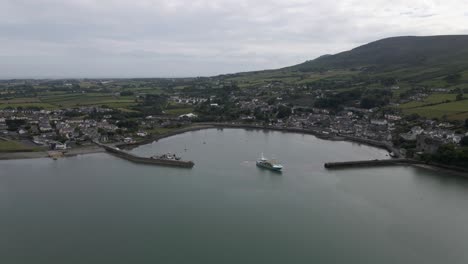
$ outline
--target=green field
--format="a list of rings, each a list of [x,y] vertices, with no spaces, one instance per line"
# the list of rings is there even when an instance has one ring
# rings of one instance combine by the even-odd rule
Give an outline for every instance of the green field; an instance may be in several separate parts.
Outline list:
[[[468,100],[464,100],[460,101],[455,101],[447,103],[443,103],[435,105],[410,108],[403,109],[404,114],[411,114],[415,113],[425,117],[432,118],[441,118],[445,116],[450,120],[464,120],[468,118]]]
[[[31,151],[37,151],[41,149],[38,147],[32,147],[26,146],[20,142],[16,141],[10,141],[0,140],[0,152],[12,152]]]
[[[333,70],[322,72],[304,72],[292,71],[284,69],[285,70],[272,70],[244,73],[240,73],[229,76],[224,80],[229,81],[233,81],[237,83],[240,88],[246,88],[251,87],[260,86],[276,81],[286,84],[306,84],[315,81],[323,79],[330,80],[344,80],[348,79],[353,75],[360,73],[356,71],[342,70]]]
[[[29,107],[37,107],[49,110],[62,108],[86,106],[99,106],[106,105],[115,108],[128,108],[136,104],[135,101],[135,97],[131,96],[117,96],[107,93],[74,93],[52,92],[44,92],[35,97],[20,97],[0,100],[0,110],[9,107],[15,108],[20,107],[26,108]]]
[[[160,134],[164,134],[172,131],[175,130],[180,129],[178,128],[165,128],[160,127],[156,128],[148,130],[146,131],[150,134],[154,134],[152,135]]]
[[[187,108],[183,108],[171,109],[165,110],[165,113],[172,115],[181,115],[191,113],[194,111],[194,108],[190,107],[185,107]]]
[[[400,105],[400,108],[405,109],[409,109],[419,107],[426,105],[431,104],[443,103],[447,101],[455,101],[456,97],[456,94],[440,94],[436,93],[438,94],[432,94],[430,95],[422,101],[415,101],[407,103]]]
[[[445,116],[450,120],[465,120],[468,116],[468,100],[456,101],[456,94],[440,94],[432,94],[426,98],[422,101],[415,101],[400,105],[400,107],[405,114],[417,114],[429,118],[441,118]]]
[[[42,102],[36,103],[5,103],[2,101],[0,101],[0,109],[4,109],[8,107],[16,108],[19,107],[27,108],[30,107],[37,107],[42,108],[47,110],[56,109],[57,107],[56,105],[45,103],[40,103]]]
[[[41,101],[36,97],[22,97],[20,98],[2,99],[0,101],[1,104],[5,104],[12,103],[10,104],[25,103],[36,103]]]

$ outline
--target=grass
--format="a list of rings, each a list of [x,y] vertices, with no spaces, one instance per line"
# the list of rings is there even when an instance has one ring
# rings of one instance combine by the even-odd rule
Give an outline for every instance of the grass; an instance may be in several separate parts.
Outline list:
[[[0,109],[3,109],[9,107],[15,108],[20,107],[26,108],[29,107],[38,107],[43,108],[48,110],[57,108],[57,106],[52,104],[46,103],[6,103],[0,102]]]
[[[428,118],[441,118],[445,116],[450,120],[465,120],[468,116],[468,100],[464,100],[460,101],[456,101],[429,106],[425,106],[412,108],[403,109],[404,114],[411,114],[415,113]]]
[[[91,93],[85,94],[67,94],[47,96],[41,97],[41,101],[61,107],[67,107],[90,106],[94,106],[107,105],[110,107],[121,108],[125,108],[135,104],[134,98],[130,96],[126,97],[114,96],[109,94]]]
[[[187,108],[180,108],[164,110],[166,114],[175,115],[179,116],[180,115],[191,113],[194,111],[194,108],[190,107],[185,107]]]
[[[465,120],[468,116],[468,100],[456,101],[456,94],[432,94],[419,103],[415,101],[400,105],[400,107],[405,114],[413,114],[415,113],[421,116],[429,118],[441,118],[445,116],[450,120]]]
[[[357,71],[342,70],[338,70],[328,71],[322,73],[314,72],[301,72],[284,69],[285,70],[267,71],[263,71],[247,73],[241,73],[230,76],[225,80],[230,81],[236,81],[240,88],[245,88],[264,85],[270,82],[275,81],[280,81],[286,84],[305,84],[322,79],[333,80],[331,79],[342,80],[349,79],[353,75],[358,74]]]
[[[16,108],[21,107],[25,108],[32,107],[36,107],[49,110],[64,108],[71,108],[83,106],[100,106],[105,105],[112,108],[123,109],[127,109],[129,112],[131,107],[137,104],[134,96],[116,96],[112,93],[77,93],[57,91],[38,91],[36,97],[32,96],[18,97],[7,99],[0,99],[0,110],[9,107]],[[155,93],[161,92],[161,89],[153,89]],[[149,92],[152,89],[148,89]]]
[[[6,104],[11,103],[15,104],[22,103],[36,103],[41,101],[36,97],[19,97],[21,98],[4,99],[0,100],[0,104]]]
[[[426,98],[422,101],[414,101],[410,102],[400,105],[400,108],[405,109],[409,109],[419,107],[430,104],[434,104],[443,103],[447,101],[455,101],[457,95],[455,94],[432,94]]]
[[[168,128],[156,127],[158,128],[154,128],[146,131],[150,134],[164,134],[181,128]]]
[[[52,92],[42,92],[36,97],[21,97],[9,99],[0,99],[0,110],[9,107],[16,108],[21,107],[25,108],[32,107],[42,108],[48,110],[63,108],[68,108],[84,106],[100,106],[105,105],[112,108],[128,109],[132,106],[136,105],[134,96],[114,96],[113,94],[105,93],[74,93]]]
[[[8,141],[0,140],[0,152],[12,152],[31,151],[38,151],[41,149],[38,147],[30,147],[25,145],[20,142],[16,141]]]
[[[126,108],[121,107],[117,107],[117,110],[128,113],[138,113],[138,111]],[[115,109],[115,106],[108,106],[110,107],[114,107]]]

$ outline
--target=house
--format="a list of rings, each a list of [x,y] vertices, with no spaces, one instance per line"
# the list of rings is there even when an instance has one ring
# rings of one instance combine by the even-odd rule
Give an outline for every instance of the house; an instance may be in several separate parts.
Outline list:
[[[132,139],[134,138],[129,137],[125,137],[127,138],[124,138],[124,143],[128,143],[126,144],[130,143],[134,143],[136,141]]]
[[[50,124],[48,119],[42,119],[39,121],[38,128],[39,126],[39,131],[42,133],[49,132],[53,130]]]
[[[186,118],[191,119],[191,118],[195,118],[199,117],[197,115],[192,113],[188,113],[188,114],[181,115],[178,117],[182,119]]]
[[[402,117],[395,115],[386,114],[385,117],[387,120],[394,121],[398,121],[402,119]]]
[[[428,154],[435,154],[438,150],[440,146],[444,144],[444,141],[441,139],[436,137],[432,137],[429,135],[423,134],[421,134],[417,136],[416,143],[416,149],[418,152],[422,152]]]
[[[55,149],[58,150],[66,150],[67,148],[67,146],[64,142],[63,144],[59,142],[57,142],[55,146]]]
[[[28,134],[28,131],[25,129],[22,128],[18,130],[18,134],[21,136],[24,136]]]
[[[49,146],[51,150],[65,150],[67,149],[67,145],[64,143],[59,142],[55,141],[49,143]]]
[[[145,132],[137,132],[137,134],[136,132],[137,136],[142,137],[146,137],[148,134]]]
[[[424,128],[423,130],[420,126],[413,126],[410,131],[406,133],[401,133],[400,136],[403,140],[408,141],[416,141],[418,135],[419,135],[424,132]]]
[[[384,119],[371,119],[370,123],[374,125],[382,126],[386,126],[388,123],[388,121]]]
[[[7,130],[7,126],[5,120],[5,118],[0,118],[0,131],[5,131]]]

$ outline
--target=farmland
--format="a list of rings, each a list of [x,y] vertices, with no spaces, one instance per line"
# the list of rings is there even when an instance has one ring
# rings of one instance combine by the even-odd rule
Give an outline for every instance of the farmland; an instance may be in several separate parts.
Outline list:
[[[11,108],[16,108],[20,107],[25,108],[37,108],[49,110],[64,108],[71,108],[83,106],[100,106],[105,105],[114,108],[123,108],[125,109],[135,105],[135,98],[131,96],[118,96],[110,94],[100,93],[61,93],[57,94],[45,92],[41,92],[37,97],[33,98],[28,97],[24,98],[19,97],[11,99],[0,99],[0,109]]]
[[[181,115],[190,113],[194,111],[194,108],[192,107],[181,107],[183,108],[179,108],[169,109],[164,112],[171,115]]]
[[[456,94],[452,94],[436,93],[437,94],[432,94],[430,95],[422,101],[415,101],[409,102],[401,105],[399,106],[403,109],[410,109],[425,106],[434,104],[438,104],[450,102],[456,100]]]
[[[445,118],[449,120],[460,120],[462,121],[468,118],[468,100],[463,100],[461,101],[457,101],[445,103],[442,103],[434,105],[424,106],[406,109],[402,110],[407,114],[411,114],[415,113],[422,116],[429,118]]]

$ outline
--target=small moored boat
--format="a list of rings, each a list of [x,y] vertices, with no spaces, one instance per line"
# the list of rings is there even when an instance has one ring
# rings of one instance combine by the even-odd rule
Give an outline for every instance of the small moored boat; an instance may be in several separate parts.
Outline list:
[[[169,160],[177,160],[177,161],[181,160],[181,157],[177,156],[176,154],[166,153],[168,154],[164,154],[160,156],[158,156],[156,155],[151,157],[152,159]]]

